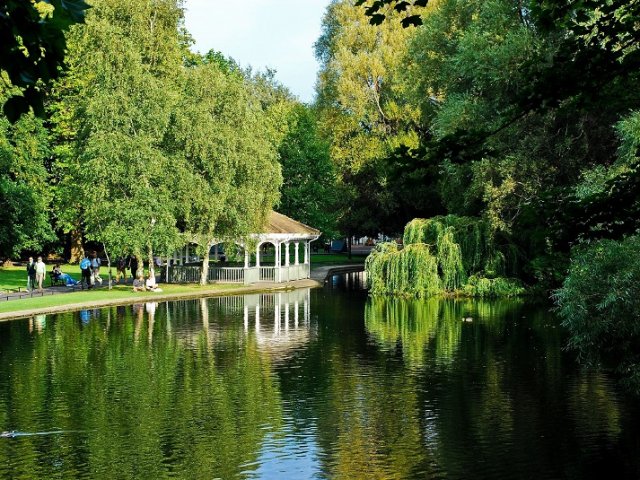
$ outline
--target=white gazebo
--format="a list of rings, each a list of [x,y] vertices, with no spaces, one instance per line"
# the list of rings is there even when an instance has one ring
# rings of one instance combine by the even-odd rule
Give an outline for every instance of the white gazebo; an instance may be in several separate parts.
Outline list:
[[[278,283],[310,278],[311,262],[311,255],[310,244],[319,238],[321,232],[315,229],[272,210],[268,216],[266,224],[261,232],[249,235],[256,247],[254,260],[252,263],[252,254],[241,241],[236,243],[244,249],[244,267],[210,267],[208,281],[217,281],[227,283],[242,283],[246,285],[261,282],[273,282]],[[201,259],[190,254],[190,248],[188,244],[182,251],[175,252],[170,266],[163,271],[166,282],[187,282],[199,280],[200,266],[187,264]],[[262,262],[264,245],[272,245],[274,249],[274,259],[273,264],[266,265]],[[214,260],[218,259],[217,244],[214,251]]]

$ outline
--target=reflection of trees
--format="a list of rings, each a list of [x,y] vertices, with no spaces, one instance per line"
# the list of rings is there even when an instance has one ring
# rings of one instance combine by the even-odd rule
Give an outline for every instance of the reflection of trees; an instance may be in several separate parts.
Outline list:
[[[386,368],[381,364],[372,364],[357,358],[342,358],[338,351],[333,351],[327,359],[333,366],[329,384],[324,394],[327,402],[317,413],[319,444],[326,454],[323,458],[323,469],[329,478],[345,479],[362,478],[372,479],[393,478],[412,478],[428,460],[428,454],[421,445],[421,431],[417,413],[419,408],[415,378],[383,373]]]
[[[3,344],[0,367],[10,381],[0,384],[0,419],[3,429],[34,430],[78,430],[84,433],[42,437],[24,437],[10,444],[0,444],[0,465],[8,465],[12,476],[28,478],[75,477],[90,471],[92,477],[159,478],[178,472],[180,477],[193,478],[230,477],[238,475],[244,466],[256,461],[267,426],[278,428],[281,415],[281,402],[270,364],[258,350],[254,337],[241,335],[242,323],[234,330],[229,324],[215,334],[224,348],[219,349],[207,339],[207,331],[201,330],[189,341],[173,333],[174,328],[187,320],[180,316],[201,316],[193,302],[182,315],[168,319],[166,305],[159,306],[152,316],[141,307],[134,313],[131,308],[103,310],[84,327],[74,315],[60,316],[56,322],[49,322],[41,334],[33,333],[30,340],[21,330],[22,324],[13,324],[8,346]]]
[[[365,306],[365,323],[367,330],[384,349],[394,349],[400,344],[406,363],[411,366],[423,366],[428,356],[434,358],[437,363],[450,363],[461,339],[462,317],[465,312],[462,302],[444,302],[436,298],[421,300],[407,300],[394,298],[372,297]]]
[[[589,469],[588,460],[610,452],[624,452],[607,462],[637,458],[636,430],[625,423],[624,413],[606,376],[575,374],[573,360],[561,354],[562,333],[549,313],[512,301],[487,302],[443,300],[408,301],[359,299],[320,290],[314,293],[310,334],[298,342],[294,311],[287,331],[286,314],[281,310],[281,326],[276,328],[273,312],[276,304],[263,305],[257,330],[254,309],[243,322],[245,304],[231,308],[211,301],[185,301],[151,307],[122,307],[90,313],[86,325],[71,315],[47,320],[40,329],[22,322],[0,325],[0,428],[10,430],[83,430],[81,434],[47,437],[27,437],[0,443],[0,475],[25,478],[78,477],[158,478],[170,476],[200,478],[260,475],[254,466],[264,461],[268,471],[273,443],[306,450],[327,478],[468,478],[473,471],[481,477],[538,478],[582,478]],[[288,339],[291,348],[273,349],[274,342]],[[300,329],[308,316],[300,313]]]
[[[504,474],[515,477],[562,477],[564,465],[556,459],[580,458],[585,452],[602,450],[602,445],[615,445],[620,431],[620,414],[614,389],[598,375],[571,375],[572,382],[567,385],[567,372],[573,369],[572,359],[562,358],[562,333],[553,317],[546,310],[529,307],[519,300],[484,301],[462,300],[412,300],[371,298],[365,308],[365,327],[388,362],[401,358],[404,367],[392,374],[397,383],[389,386],[388,371],[357,375],[357,380],[361,386],[377,375],[385,379],[381,392],[374,393],[368,388],[354,388],[353,395],[362,403],[369,404],[369,395],[392,417],[418,427],[417,434],[410,433],[422,443],[422,460],[416,465],[428,465],[427,471],[445,471],[450,478],[468,478],[470,472],[485,472],[489,477]],[[581,471],[577,461],[573,475],[579,479],[588,469]],[[463,322],[462,318],[473,318],[472,322]],[[403,429],[414,431],[405,424]]]

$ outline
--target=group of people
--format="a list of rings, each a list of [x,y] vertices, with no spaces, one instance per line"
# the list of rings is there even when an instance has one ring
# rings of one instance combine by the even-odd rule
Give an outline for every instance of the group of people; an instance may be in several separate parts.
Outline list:
[[[136,256],[131,255],[127,257],[119,257],[116,264],[116,282],[120,283],[121,279],[126,283],[128,277],[127,274],[127,270],[130,270],[131,274],[131,278],[135,280],[138,276],[138,272],[137,272],[139,264]],[[154,268],[160,269],[163,265],[162,260],[158,257],[154,257]]]
[[[92,289],[96,284],[101,285],[103,281],[100,275],[101,260],[95,250],[84,256],[80,263],[81,275],[81,281],[74,280],[69,274],[62,272],[60,264],[56,264],[51,272],[52,278],[55,282],[62,281],[67,286],[74,286],[80,284],[86,285],[87,289]],[[133,291],[144,291],[161,292],[151,268],[146,280],[143,275],[138,275],[138,259],[134,256],[120,257],[117,262],[116,282],[127,281],[127,269],[130,269],[133,280]],[[40,256],[35,263],[32,256],[27,263],[27,290],[34,291],[37,287],[39,291],[43,291],[43,283],[46,277],[46,265]],[[162,263],[158,257],[153,260],[156,267],[161,267]]]
[[[27,271],[27,289],[30,291],[34,291],[37,285],[38,290],[41,292],[43,291],[43,283],[46,277],[46,266],[41,256],[37,257],[37,262],[34,262],[33,257],[29,257],[26,269]]]
[[[133,292],[145,291],[158,292],[162,292],[162,289],[158,285],[156,281],[155,277],[151,271],[146,280],[143,275],[139,275],[133,282]]]
[[[102,279],[99,273],[101,265],[101,261],[96,251],[92,251],[89,256],[86,252],[80,264],[82,283],[86,285],[89,290],[94,287],[96,283],[102,286]]]

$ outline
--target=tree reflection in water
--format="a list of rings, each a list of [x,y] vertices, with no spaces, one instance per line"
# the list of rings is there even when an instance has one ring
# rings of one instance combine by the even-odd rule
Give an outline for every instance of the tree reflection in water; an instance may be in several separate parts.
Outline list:
[[[266,433],[281,427],[281,402],[272,364],[287,353],[287,349],[304,344],[309,338],[308,290],[302,294],[257,298],[267,304],[291,307],[278,323],[263,310],[262,324],[250,331],[234,315],[236,299],[204,299],[196,302],[150,303],[63,315],[52,318],[37,317],[29,320],[8,325],[10,334],[3,336],[0,367],[3,373],[0,389],[0,423],[2,429],[23,431],[72,430],[80,433],[55,438],[25,437],[10,443],[0,443],[0,476],[31,478],[70,477],[91,473],[91,477],[110,477],[117,470],[119,478],[158,478],[178,472],[180,477],[197,478],[232,477],[256,462]]]
[[[572,357],[562,350],[563,334],[549,311],[519,301],[483,302],[430,299],[423,301],[370,298],[356,291],[346,293],[337,288],[119,307],[0,324],[0,430],[72,432],[51,436],[17,437],[0,441],[0,477],[23,478],[308,478],[597,478],[612,472],[621,478],[638,469],[637,414],[622,402],[609,378],[597,372],[579,372]]]

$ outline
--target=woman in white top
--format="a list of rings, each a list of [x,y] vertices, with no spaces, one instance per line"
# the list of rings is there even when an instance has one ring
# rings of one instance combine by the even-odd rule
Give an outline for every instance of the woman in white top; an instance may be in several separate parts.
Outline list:
[[[162,291],[158,286],[156,282],[155,278],[156,277],[151,274],[150,273],[146,281],[146,288],[148,291],[157,292],[162,292]]]

